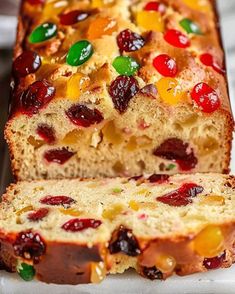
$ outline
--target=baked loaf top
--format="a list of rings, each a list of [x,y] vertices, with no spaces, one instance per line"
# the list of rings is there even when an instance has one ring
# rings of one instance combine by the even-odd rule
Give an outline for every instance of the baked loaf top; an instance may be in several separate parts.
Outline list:
[[[86,127],[120,115],[126,111],[130,101],[137,94],[141,92],[157,99],[165,105],[169,106],[169,110],[176,105],[183,104],[191,105],[195,110],[206,114],[214,112],[222,108],[230,111],[230,107],[225,76],[224,57],[220,39],[214,1],[204,0],[164,0],[160,2],[153,1],[121,0],[67,0],[63,1],[26,0],[22,1],[18,40],[15,51],[15,60],[13,68],[15,78],[15,89],[13,105],[14,113],[23,114],[30,116],[35,115],[56,99],[68,100],[65,118],[76,124]],[[69,106],[71,102],[76,103],[76,109]],[[80,118],[84,114],[86,120]]]
[[[55,264],[53,258],[57,261],[56,269],[57,274],[62,270],[59,263],[74,263],[67,266],[64,283],[75,283],[77,278],[81,282],[88,282],[81,277],[74,278],[76,268],[86,268],[88,262],[106,262],[105,267],[112,273],[124,271],[127,267],[134,267],[142,274],[143,267],[149,268],[156,266],[159,254],[170,257],[170,262],[159,261],[158,267],[164,267],[163,273],[170,275],[175,271],[182,274],[186,274],[198,271],[204,271],[211,267],[203,265],[204,258],[217,258],[226,250],[227,266],[232,264],[232,247],[234,243],[235,217],[234,177],[214,174],[178,175],[171,176],[155,174],[147,178],[141,177],[129,179],[123,178],[96,180],[71,180],[27,182],[23,182],[10,186],[0,207],[0,238],[3,248],[7,248],[15,258],[30,264],[34,264],[40,274],[39,278],[48,282],[58,282],[60,278],[52,279]],[[72,262],[71,257],[77,249],[80,253]],[[64,254],[71,250],[71,256]],[[2,259],[6,261],[6,257],[2,253]],[[71,275],[70,280],[65,280]]]

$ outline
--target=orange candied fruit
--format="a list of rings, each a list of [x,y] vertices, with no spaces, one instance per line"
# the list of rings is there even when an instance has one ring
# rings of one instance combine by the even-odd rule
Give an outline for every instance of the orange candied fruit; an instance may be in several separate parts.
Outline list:
[[[110,143],[114,145],[118,145],[122,143],[123,139],[121,134],[115,126],[114,122],[112,121],[110,121],[103,127],[102,132],[104,136],[105,139]]]
[[[34,210],[33,206],[32,205],[28,205],[30,206],[27,206],[23,208],[22,209],[17,211],[16,214],[18,216],[19,216],[24,213],[30,211]]]
[[[87,38],[91,40],[92,40],[100,38],[104,35],[111,35],[113,32],[117,31],[118,27],[116,20],[113,19],[108,17],[102,17],[98,18],[92,22],[91,23],[88,29],[87,34]]]
[[[77,74],[72,75],[67,84],[67,98],[69,98],[71,100],[79,100],[80,95],[82,94],[89,85],[90,83],[90,79],[86,75],[79,73],[75,73]]]
[[[211,195],[209,196],[207,196],[203,198],[200,202],[200,204],[205,205],[212,205],[223,206],[225,203],[225,198],[223,196]]]
[[[81,211],[71,208],[72,209],[67,209],[61,208],[60,211],[62,214],[72,216],[79,216],[83,213]]]
[[[164,30],[164,23],[162,17],[160,13],[155,11],[139,11],[136,16],[136,21],[138,26],[140,26],[143,30],[150,31],[154,31],[163,32]]]
[[[155,263],[156,268],[160,270],[163,273],[168,273],[173,271],[176,265],[176,261],[173,256],[162,254],[157,256]]]
[[[192,9],[204,12],[208,12],[210,9],[210,4],[208,2],[210,1],[204,0],[183,0],[183,1],[186,5]]]
[[[166,103],[171,105],[175,105],[181,102],[185,96],[185,94],[182,90],[181,87],[176,79],[172,78],[161,78],[157,83],[156,85],[160,96],[162,100]]]
[[[129,202],[129,206],[132,210],[137,211],[140,209],[139,203],[134,200],[130,200]]]
[[[108,6],[112,4],[113,4],[113,0],[92,0],[92,8],[100,8]]]
[[[62,143],[66,145],[70,145],[79,143],[82,138],[84,135],[83,131],[81,130],[76,130],[76,129],[72,131],[66,134],[66,135],[62,141]]]
[[[102,217],[109,220],[114,220],[116,217],[117,216],[123,212],[125,208],[124,205],[120,204],[116,204],[112,205],[109,209],[104,210],[102,214]]]
[[[104,262],[94,263],[95,262],[91,263],[91,282],[94,283],[98,284],[99,283],[106,277],[106,269],[105,264]]]
[[[217,226],[209,225],[200,232],[196,237],[193,242],[195,251],[201,256],[208,258],[211,258],[219,255],[224,249],[224,239],[223,234],[221,228]]]
[[[42,146],[42,144],[43,146],[45,142],[42,140],[38,140],[33,137],[34,136],[29,136],[27,140],[29,144],[36,148],[38,148]]]

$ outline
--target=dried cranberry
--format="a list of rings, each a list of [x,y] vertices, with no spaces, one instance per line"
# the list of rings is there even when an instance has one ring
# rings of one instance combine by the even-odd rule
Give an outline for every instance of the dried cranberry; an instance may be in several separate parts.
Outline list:
[[[155,1],[151,1],[149,2],[145,5],[144,10],[149,11],[156,11],[162,14],[164,14],[166,11],[166,6],[162,3]]]
[[[89,228],[93,228],[94,229],[100,226],[103,223],[99,220],[91,219],[79,219],[75,218],[77,219],[72,219],[68,221],[64,224],[62,225],[62,229],[64,229],[66,231],[75,232],[82,231]]]
[[[139,86],[137,81],[134,77],[130,76],[131,77],[125,76],[118,76],[111,84],[109,89],[109,93],[112,98],[112,100],[114,104],[115,109],[117,109],[120,113],[124,113],[127,109],[130,101],[133,96],[139,91]]]
[[[215,90],[205,83],[202,82],[202,83],[197,84],[194,88],[191,93],[192,100],[196,103],[201,110],[206,113],[211,113],[215,111],[220,107],[221,103],[219,98]]]
[[[180,31],[172,29],[170,29],[165,33],[164,38],[169,44],[175,47],[182,48],[186,48],[190,46],[190,41],[187,36],[180,32]]]
[[[197,159],[194,154],[193,150],[189,148],[189,144],[185,143],[181,140],[176,138],[172,138],[165,140],[159,147],[154,150],[153,154],[156,156],[169,160],[173,160],[178,163],[181,169],[181,170],[186,171],[193,169],[197,164]]]
[[[47,208],[42,208],[38,209],[38,210],[28,214],[27,218],[31,221],[37,221],[41,220],[48,215],[49,211]]]
[[[33,5],[37,5],[42,4],[46,1],[44,0],[26,0],[29,4]]]
[[[40,200],[40,203],[48,205],[56,206],[61,205],[72,205],[70,204],[75,203],[75,200],[73,198],[66,196],[52,196],[48,195],[50,196],[46,196]]]
[[[44,153],[44,157],[48,162],[52,162],[57,163],[62,165],[63,164],[69,160],[75,153],[68,150],[69,149],[63,148],[61,149],[53,149],[49,150]]]
[[[30,230],[27,231],[19,233],[15,242],[13,245],[14,250],[16,255],[24,258],[28,260],[34,259],[34,262],[38,261],[40,256],[44,254],[46,250],[46,246],[44,241],[41,236],[37,233],[35,233]]]
[[[44,80],[40,81],[37,81],[30,85],[27,90],[23,92],[20,98],[21,102],[21,109],[22,113],[29,115],[32,115],[38,113],[39,109],[40,109],[50,102],[53,97],[54,97],[55,93],[55,89],[48,81]]]
[[[56,139],[55,136],[55,132],[53,128],[45,124],[41,124],[43,125],[39,125],[37,129],[37,133],[43,140],[49,144],[54,143]]]
[[[221,74],[224,74],[225,73],[225,69],[221,68],[218,64],[214,59],[214,58],[211,54],[207,53],[205,53],[201,55],[200,58],[201,61],[204,65],[212,67],[214,70]]]
[[[151,175],[148,179],[148,181],[151,183],[156,183],[161,184],[168,181],[170,176],[165,174],[155,174]]]
[[[147,268],[149,267],[144,267],[142,268],[142,272],[143,276],[151,280],[161,280],[163,279],[163,275],[161,271],[159,270],[154,266],[154,267]]]
[[[206,269],[210,270],[215,269],[217,269],[221,267],[226,257],[226,252],[224,251],[221,255],[211,258],[205,258],[203,262],[203,266],[204,265]]]
[[[158,55],[153,61],[153,65],[155,68],[162,76],[167,77],[175,77],[177,74],[178,70],[177,65],[175,60],[166,54],[160,54],[162,55]]]
[[[157,197],[156,200],[169,205],[172,206],[177,206],[177,207],[181,206],[185,206],[191,203],[192,203],[192,198],[197,196],[198,194],[202,193],[204,189],[200,186],[194,183],[184,183],[180,188],[160,197]]]
[[[113,254],[121,252],[129,256],[136,256],[140,254],[141,253],[139,245],[137,240],[132,233],[132,231],[122,226],[120,226],[120,228],[114,232],[114,233],[110,241],[109,248],[110,253]]]
[[[39,68],[41,65],[41,61],[40,57],[36,52],[30,51],[24,51],[21,55],[16,58],[13,64],[13,68],[14,74],[18,77],[23,77],[31,73],[35,73]]]
[[[74,10],[67,13],[60,15],[60,23],[63,25],[73,25],[88,18],[89,14],[89,13],[84,11],[78,10]]]
[[[135,33],[128,29],[127,29],[123,31],[119,33],[119,34],[117,37],[117,43],[119,47],[120,51],[130,52],[139,50],[140,49],[145,45],[145,41],[142,36],[138,35],[140,34]]]
[[[91,109],[84,105],[80,104],[77,104],[70,107],[66,114],[72,122],[76,125],[84,127],[89,127],[94,124],[98,124],[99,123],[104,119],[102,114],[101,114],[99,110],[95,109]]]

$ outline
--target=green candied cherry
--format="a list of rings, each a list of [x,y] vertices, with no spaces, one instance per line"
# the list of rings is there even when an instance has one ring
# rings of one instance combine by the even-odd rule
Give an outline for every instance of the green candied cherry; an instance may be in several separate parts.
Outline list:
[[[30,281],[34,278],[35,274],[35,270],[33,266],[25,263],[21,263],[19,262],[17,266],[17,271],[19,275],[22,279],[26,281]]]
[[[187,18],[184,18],[184,19],[180,21],[180,24],[183,29],[189,34],[191,33],[194,34],[201,35],[202,33],[201,29],[199,27],[196,23],[191,20]]]
[[[46,41],[52,38],[57,35],[57,25],[53,23],[47,22],[46,22],[41,25],[35,28],[29,37],[29,42],[35,44],[33,43],[38,43]]]
[[[66,57],[66,60],[69,65],[74,66],[79,66],[88,61],[93,54],[93,47],[91,43],[89,41],[85,40],[82,40],[77,42],[71,46]]]
[[[131,57],[125,56],[120,56],[116,57],[112,64],[116,71],[121,75],[130,76],[134,75],[136,71],[140,68],[140,66],[137,62],[136,60]]]

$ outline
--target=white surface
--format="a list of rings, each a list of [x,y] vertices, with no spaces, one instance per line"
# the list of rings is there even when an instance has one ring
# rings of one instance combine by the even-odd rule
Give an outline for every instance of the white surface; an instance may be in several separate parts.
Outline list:
[[[86,294],[103,294],[107,293],[138,294],[193,294],[197,293],[208,294],[235,294],[235,266],[229,269],[212,271],[202,274],[197,274],[185,277],[180,277],[174,276],[165,281],[150,281],[140,277],[131,271],[123,275],[110,276],[103,282],[99,285],[89,285],[67,286],[49,285],[35,281],[29,282],[25,282],[19,279],[16,275],[0,272],[0,294]],[[223,19],[223,34],[227,55],[228,70],[230,83],[230,93],[233,109],[235,109],[234,92],[232,87],[235,87],[235,37],[234,33],[235,21],[235,0],[219,0],[220,9]],[[232,172],[235,173],[235,153],[233,150]],[[10,33],[9,41],[15,33]],[[10,24],[14,27],[14,19]]]

